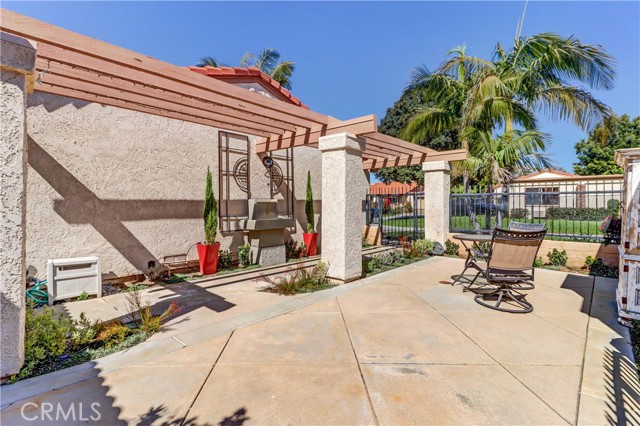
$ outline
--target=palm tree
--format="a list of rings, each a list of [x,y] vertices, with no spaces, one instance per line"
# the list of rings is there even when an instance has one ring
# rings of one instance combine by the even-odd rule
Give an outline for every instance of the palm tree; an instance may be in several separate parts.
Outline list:
[[[281,84],[286,89],[291,90],[291,77],[295,69],[295,62],[291,61],[279,61],[280,57],[280,53],[274,48],[266,48],[256,56],[248,52],[244,54],[240,61],[239,66],[245,68],[253,66],[257,67],[268,75],[274,80]],[[196,66],[201,67],[205,66],[218,67],[230,65],[218,61],[215,57],[207,56],[200,59]]]
[[[291,77],[295,69],[295,62],[289,61],[279,61],[280,57],[280,53],[275,48],[266,48],[259,53],[257,57],[248,52],[241,58],[240,65],[242,67],[256,66],[276,81],[280,83],[283,87],[289,90],[291,89]]]
[[[525,173],[548,166],[550,161],[538,153],[546,150],[546,140],[537,131],[537,113],[542,112],[552,119],[571,121],[583,129],[590,130],[601,120],[609,121],[613,114],[607,106],[593,97],[586,88],[571,84],[576,81],[592,89],[611,89],[615,78],[614,59],[600,46],[585,45],[575,38],[564,38],[548,32],[526,38],[522,37],[515,40],[512,48],[506,52],[498,43],[491,61],[466,55],[464,46],[452,49],[449,53],[450,57],[433,73],[423,66],[415,69],[406,92],[420,91],[428,103],[419,109],[402,133],[402,137],[415,143],[428,137],[434,137],[446,130],[455,129],[458,133],[461,144],[469,153],[469,159],[456,168],[462,169],[467,192],[469,173],[484,172],[492,182],[507,182],[516,173]],[[502,136],[494,136],[502,130]]]

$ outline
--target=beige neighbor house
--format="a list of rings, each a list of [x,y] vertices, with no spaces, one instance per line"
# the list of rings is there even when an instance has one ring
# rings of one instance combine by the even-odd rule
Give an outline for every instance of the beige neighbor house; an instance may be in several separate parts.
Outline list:
[[[623,180],[623,175],[582,176],[556,170],[545,170],[520,177],[511,182],[508,189],[509,197],[509,209],[512,213],[514,209],[526,209],[528,217],[546,218],[548,208],[581,208],[604,209],[611,205],[608,200],[613,199],[620,203]],[[498,187],[495,192],[502,192],[502,188]]]

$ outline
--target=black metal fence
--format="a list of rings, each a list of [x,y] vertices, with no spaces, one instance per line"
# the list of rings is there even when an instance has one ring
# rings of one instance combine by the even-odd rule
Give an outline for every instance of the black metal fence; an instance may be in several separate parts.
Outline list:
[[[397,244],[403,236],[414,240],[424,238],[424,191],[421,186],[410,190],[401,190],[392,187],[390,188],[376,189],[376,193],[368,194],[366,200],[366,218],[367,224],[375,224],[380,226],[383,244]]]
[[[547,237],[555,239],[615,243],[619,242],[620,224],[620,204],[622,200],[622,180],[609,180],[560,183],[531,183],[510,186],[508,192],[450,194],[450,231],[465,233],[489,233],[496,226],[507,227],[510,221],[533,223],[545,223],[548,230]]]

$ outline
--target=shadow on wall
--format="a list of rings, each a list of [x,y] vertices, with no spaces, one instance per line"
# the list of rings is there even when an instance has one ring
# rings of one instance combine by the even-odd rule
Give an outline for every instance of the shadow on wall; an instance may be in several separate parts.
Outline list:
[[[146,269],[150,260],[159,261],[127,228],[122,222],[127,221],[141,221],[163,219],[194,219],[202,217],[203,201],[197,200],[103,200],[98,197],[77,179],[29,136],[28,141],[28,163],[64,199],[54,201],[54,210],[68,223],[73,225],[86,224],[93,226],[115,249],[135,267],[141,270]],[[175,244],[181,246],[186,242],[180,241]]]

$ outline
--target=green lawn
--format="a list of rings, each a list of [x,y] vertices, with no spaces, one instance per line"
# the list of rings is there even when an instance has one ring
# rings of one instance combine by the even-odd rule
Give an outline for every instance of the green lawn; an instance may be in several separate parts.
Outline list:
[[[546,223],[549,234],[585,235],[586,236],[603,235],[602,231],[599,229],[600,221],[583,221],[561,220],[542,219],[538,221],[534,223]],[[473,230],[471,219],[467,216],[455,216],[451,218],[451,228],[456,229]],[[413,218],[406,219],[394,219],[384,220],[384,226],[396,226],[409,228],[413,228]],[[483,215],[478,215],[477,219],[480,225],[481,229],[488,229],[485,225],[487,218]],[[416,219],[418,228],[424,228],[424,217],[419,217]],[[511,219],[505,218],[502,223],[503,228],[507,227]],[[519,219],[516,221],[531,223],[531,219]],[[493,218],[490,223],[493,226],[495,218]]]

